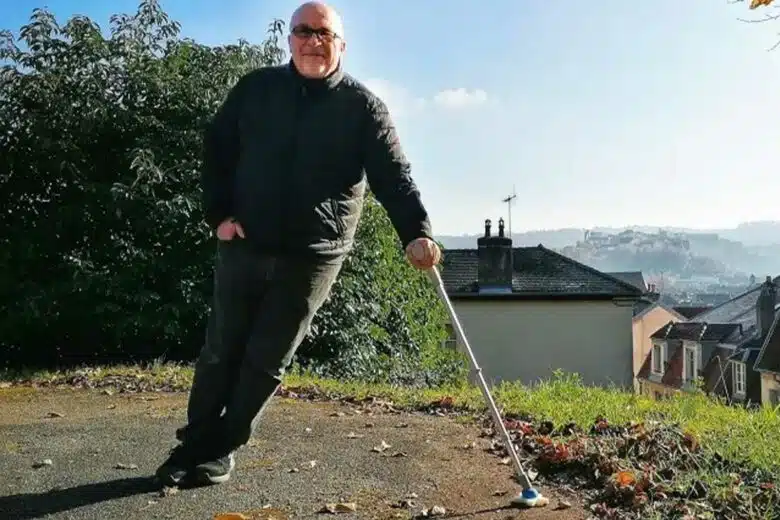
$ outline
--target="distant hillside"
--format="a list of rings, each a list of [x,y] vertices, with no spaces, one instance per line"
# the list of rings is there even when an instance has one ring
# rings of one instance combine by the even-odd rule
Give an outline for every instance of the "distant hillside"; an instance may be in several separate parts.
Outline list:
[[[660,229],[647,226],[627,228],[595,228],[591,230],[573,229],[544,230],[513,234],[513,240],[516,246],[543,245],[600,270],[609,271],[640,270],[649,275],[662,273],[666,276],[684,279],[709,277],[721,279],[725,277],[746,277],[754,273],[759,279],[768,274],[775,275],[780,274],[780,222],[743,223],[735,229],[710,231]],[[478,234],[467,236],[446,236],[438,237],[446,248],[475,248]]]
[[[589,230],[591,231],[613,234],[618,234],[629,229],[646,233],[656,233],[660,230],[672,233],[680,233],[702,235],[716,235],[720,238],[734,242],[738,242],[747,247],[780,245],[780,221],[758,221],[742,223],[735,228],[723,229],[661,228],[643,225],[616,227],[596,227]],[[572,245],[583,238],[586,228],[562,228],[550,230],[537,230],[521,233],[514,233],[512,238],[517,246],[543,244],[547,247],[556,248]],[[465,248],[476,247],[476,240],[480,235],[476,233],[464,235],[443,235],[438,237],[444,244],[451,248]]]

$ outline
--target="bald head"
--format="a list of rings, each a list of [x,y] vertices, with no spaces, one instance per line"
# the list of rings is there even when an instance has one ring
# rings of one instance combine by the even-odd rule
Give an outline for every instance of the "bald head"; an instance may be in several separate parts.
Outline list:
[[[301,21],[313,17],[317,17],[329,20],[331,30],[342,38],[344,38],[344,32],[343,23],[340,16],[336,10],[323,2],[306,2],[298,7],[292,14],[289,26],[293,28],[301,23]]]
[[[296,9],[291,17],[290,24],[291,33],[288,39],[293,63],[299,72],[304,76],[310,78],[324,78],[331,74],[338,66],[345,48],[344,31],[341,17],[333,8],[322,2],[306,2]]]

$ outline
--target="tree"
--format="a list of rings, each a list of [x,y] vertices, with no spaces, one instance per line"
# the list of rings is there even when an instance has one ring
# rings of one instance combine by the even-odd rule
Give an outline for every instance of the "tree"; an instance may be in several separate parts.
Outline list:
[[[314,320],[311,333],[300,349],[306,356],[301,365],[318,374],[333,377],[354,377],[364,380],[422,386],[435,386],[462,380],[466,375],[463,357],[438,347],[445,336],[446,311],[436,296],[427,277],[408,265],[386,212],[373,197],[368,196],[356,237],[356,248],[347,260],[331,297]]]
[[[156,0],[144,0],[134,15],[113,15],[107,35],[88,17],[73,17],[62,26],[46,9],[34,9],[30,22],[19,30],[18,40],[7,30],[0,37],[0,190],[4,218],[0,220],[0,295],[4,311],[0,317],[0,346],[6,364],[62,365],[76,363],[146,360],[162,356],[177,360],[192,360],[201,347],[210,296],[214,240],[201,214],[199,181],[201,128],[240,76],[258,66],[281,63],[286,55],[279,45],[285,23],[272,20],[265,41],[257,46],[241,40],[238,44],[210,47],[179,37],[179,24],[168,17]],[[370,202],[355,253],[307,346],[324,364],[323,352],[353,352],[353,357],[370,358],[374,353],[359,353],[352,347],[372,345],[384,352],[417,351],[442,328],[431,291],[426,292],[419,277],[412,277],[392,243],[392,229]],[[353,343],[363,332],[367,326],[371,340]],[[333,338],[341,334],[344,343],[337,348]]]

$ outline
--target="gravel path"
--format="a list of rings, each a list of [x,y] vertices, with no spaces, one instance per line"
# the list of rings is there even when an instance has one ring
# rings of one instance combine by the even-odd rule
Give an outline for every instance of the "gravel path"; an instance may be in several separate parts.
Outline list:
[[[411,518],[436,505],[446,508],[446,517],[485,519],[574,520],[589,517],[576,498],[547,489],[541,491],[552,500],[547,508],[520,510],[508,507],[510,497],[519,490],[511,480],[511,467],[499,465],[499,459],[483,450],[489,442],[479,437],[479,428],[454,419],[417,414],[383,413],[375,407],[359,409],[354,406],[276,398],[251,442],[237,454],[237,470],[228,484],[165,493],[149,477],[173,445],[173,433],[185,416],[186,394],[151,394],[107,395],[94,391],[66,389],[46,390],[12,387],[0,391],[0,517],[18,520],[34,518],[69,519],[211,519],[220,512],[243,512],[248,518],[281,520],[333,516],[320,512],[326,503],[353,502],[357,510],[335,515],[342,518],[379,519]],[[571,508],[558,509],[561,499],[571,503]],[[391,446],[380,452],[372,450],[384,442]]]

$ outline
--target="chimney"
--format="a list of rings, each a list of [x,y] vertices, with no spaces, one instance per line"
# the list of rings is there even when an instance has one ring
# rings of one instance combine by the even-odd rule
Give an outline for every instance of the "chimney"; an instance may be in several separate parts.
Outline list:
[[[775,307],[777,299],[777,287],[774,283],[771,276],[767,276],[766,281],[762,284],[756,306],[756,315],[757,319],[756,326],[757,330],[762,338],[766,337],[773,322],[775,317]]]
[[[485,236],[478,239],[478,256],[479,260],[478,277],[479,291],[483,293],[512,293],[512,239],[505,236],[503,219],[499,219],[499,229],[498,236],[491,236],[490,231],[491,222],[488,218],[485,222]]]

